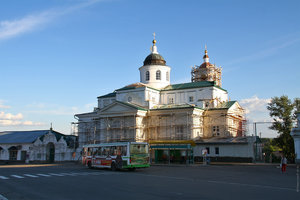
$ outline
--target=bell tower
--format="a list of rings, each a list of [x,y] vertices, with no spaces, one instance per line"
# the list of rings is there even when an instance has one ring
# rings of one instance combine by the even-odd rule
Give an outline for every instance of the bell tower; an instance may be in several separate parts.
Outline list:
[[[205,49],[203,59],[203,63],[199,66],[195,65],[192,69],[191,74],[191,80],[192,82],[209,81],[215,81],[217,85],[221,87],[221,80],[222,68],[210,63],[206,45],[205,44]]]

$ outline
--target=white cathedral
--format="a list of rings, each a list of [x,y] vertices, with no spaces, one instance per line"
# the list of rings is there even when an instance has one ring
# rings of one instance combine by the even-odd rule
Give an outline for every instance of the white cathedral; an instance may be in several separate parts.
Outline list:
[[[166,61],[158,52],[155,37],[152,43],[151,52],[145,59],[142,66],[139,68],[140,74],[140,82],[131,84],[116,90],[111,93],[98,97],[98,106],[93,111],[88,113],[76,114],[75,118],[79,121],[75,123],[80,146],[85,144],[127,141],[145,141],[149,143],[151,148],[151,156],[154,161],[172,162],[174,157],[179,162],[184,157],[190,157],[200,154],[204,147],[208,152],[208,154],[215,155],[220,154],[221,149],[214,144],[234,144],[232,143],[244,144],[246,153],[247,148],[253,148],[245,135],[245,122],[244,111],[237,101],[228,101],[228,91],[221,87],[221,68],[210,63],[206,48],[203,63],[199,66],[193,67],[191,73],[191,82],[178,84],[170,84],[171,79],[170,75],[171,67],[166,65]],[[254,157],[245,153],[246,154],[238,157]],[[209,149],[209,145],[213,145],[214,151]],[[225,150],[228,152],[237,150]]]

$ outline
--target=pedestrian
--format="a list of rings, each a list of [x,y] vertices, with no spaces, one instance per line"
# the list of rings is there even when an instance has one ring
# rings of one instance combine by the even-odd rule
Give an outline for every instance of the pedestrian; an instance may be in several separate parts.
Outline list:
[[[282,173],[286,172],[287,160],[285,156],[284,157],[284,153],[281,158],[281,167]]]

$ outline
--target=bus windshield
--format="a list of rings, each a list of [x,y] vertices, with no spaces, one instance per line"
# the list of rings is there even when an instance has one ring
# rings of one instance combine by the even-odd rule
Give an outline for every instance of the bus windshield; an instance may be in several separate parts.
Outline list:
[[[146,144],[131,144],[130,147],[130,153],[133,154],[148,154],[148,145]]]

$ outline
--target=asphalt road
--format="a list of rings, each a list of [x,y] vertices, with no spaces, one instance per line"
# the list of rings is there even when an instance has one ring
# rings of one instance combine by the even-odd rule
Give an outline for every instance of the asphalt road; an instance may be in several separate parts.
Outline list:
[[[223,166],[219,165],[183,167],[184,166],[153,166],[147,169],[141,169],[134,172],[124,171],[113,172],[109,170],[97,169],[88,169],[80,165],[71,163],[62,165],[54,166],[43,165],[39,166],[14,167],[0,166],[0,200],[5,199],[13,200],[26,199],[34,200],[53,199],[57,200],[70,199],[74,200],[81,199],[139,199],[143,200],[180,199],[201,199],[205,200],[212,199],[237,199],[241,200],[252,199],[259,200],[273,199],[300,200],[300,192],[296,193],[296,167],[288,168],[286,174],[281,174],[279,169],[274,166]]]

